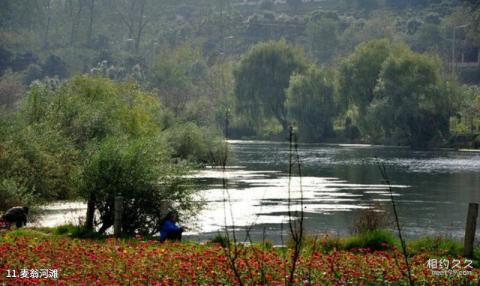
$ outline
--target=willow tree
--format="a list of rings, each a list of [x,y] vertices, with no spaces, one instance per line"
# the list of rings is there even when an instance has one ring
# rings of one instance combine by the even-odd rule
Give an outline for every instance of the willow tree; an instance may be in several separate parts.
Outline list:
[[[353,53],[341,63],[339,76],[340,92],[348,102],[349,105],[355,105],[358,109],[359,117],[364,117],[368,106],[373,99],[374,95],[374,90],[384,62],[391,53],[392,45],[390,41],[386,39],[372,41],[358,45]]]
[[[107,79],[82,76],[77,76],[63,84],[52,96],[47,112],[47,120],[55,129],[59,129],[63,134],[73,142],[82,155],[79,163],[83,171],[80,177],[80,194],[88,201],[86,221],[87,228],[92,229],[95,209],[100,209],[99,205],[113,206],[112,196],[113,190],[107,198],[100,196],[106,191],[101,182],[102,176],[92,176],[92,161],[104,144],[105,140],[124,137],[128,140],[137,140],[141,138],[146,141],[148,137],[156,136],[162,127],[153,115],[161,112],[161,106],[154,98],[145,94],[134,84],[118,84]],[[108,173],[110,179],[109,184],[113,186],[121,185],[118,181],[125,183],[126,178],[108,172],[111,168],[98,170],[103,173]],[[123,189],[117,188],[118,195],[124,193]],[[125,166],[133,171],[130,165]],[[93,178],[98,180],[92,182]],[[104,225],[109,225],[104,221]]]
[[[288,88],[291,75],[295,73],[303,73],[307,68],[307,61],[303,52],[281,40],[277,42],[269,42],[257,44],[244,56],[238,68],[234,73],[235,79],[235,94],[237,101],[237,108],[240,113],[248,117],[248,119],[254,127],[258,128],[264,119],[276,119],[282,127],[283,131],[286,132],[288,128],[287,112],[285,105],[286,97],[285,90]]]
[[[334,98],[335,90],[333,76],[327,72],[320,70],[313,65],[304,75],[298,74],[293,75],[290,81],[290,85],[287,91],[287,100],[286,105],[288,110],[289,118],[298,126],[300,138],[304,141],[314,142],[318,142],[333,135],[333,120],[336,114]]]
[[[443,78],[442,62],[439,57],[415,53],[406,47],[390,55],[383,65],[375,91],[374,98],[370,104],[368,117],[379,126],[387,142],[392,139],[394,143],[406,144],[416,148],[423,148],[440,143],[449,137],[449,119],[455,108],[452,97],[456,96],[454,86]]]
[[[366,120],[368,109],[370,104],[374,98],[374,91],[385,60],[389,57],[393,50],[397,48],[398,44],[393,44],[389,39],[375,40],[358,45],[353,53],[342,61],[339,70],[339,92],[341,100],[339,103],[344,109],[353,112],[353,117],[355,125],[359,128],[363,136],[370,136],[372,132],[376,127]]]

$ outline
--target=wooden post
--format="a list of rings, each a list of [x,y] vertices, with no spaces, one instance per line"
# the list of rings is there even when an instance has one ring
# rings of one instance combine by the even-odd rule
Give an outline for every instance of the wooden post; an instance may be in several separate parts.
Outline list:
[[[114,206],[114,236],[118,238],[121,234],[122,217],[123,213],[123,197],[121,196],[117,196],[115,197]]]
[[[464,249],[464,253],[463,253],[465,257],[472,257],[473,255],[473,246],[475,238],[476,228],[477,219],[478,215],[478,210],[479,206],[478,203],[470,203],[469,205],[467,217],[467,221],[465,230]]]

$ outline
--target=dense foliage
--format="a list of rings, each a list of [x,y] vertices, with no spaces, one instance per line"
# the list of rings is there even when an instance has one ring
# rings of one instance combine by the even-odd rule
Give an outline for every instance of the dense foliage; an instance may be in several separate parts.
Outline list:
[[[301,73],[305,71],[306,67],[306,60],[298,49],[296,50],[284,41],[278,42],[270,42],[254,46],[244,57],[235,73],[235,95],[237,99],[239,112],[247,115],[250,120],[259,127],[263,122],[264,118],[275,118],[282,127],[283,132],[286,132],[288,127],[287,112],[285,105],[286,97],[285,90],[288,86],[290,77],[295,73]]]
[[[181,176],[185,175],[186,169],[169,163],[168,150],[164,149],[166,145],[157,138],[141,138],[133,140],[126,140],[126,138],[107,138],[94,150],[90,150],[91,154],[88,159],[81,175],[81,189],[83,194],[95,194],[95,206],[99,212],[101,224],[99,232],[103,232],[113,225],[114,219],[114,196],[123,196],[124,212],[122,219],[122,232],[127,235],[132,235],[136,233],[153,234],[157,232],[166,211],[165,206],[174,201],[178,210],[186,210],[193,211],[192,190],[180,187],[182,180]]]
[[[301,140],[313,142],[319,142],[333,136],[333,121],[336,109],[334,98],[335,88],[332,75],[319,70],[312,66],[305,74],[296,74],[291,77],[289,87],[287,91],[287,97],[286,106],[291,120],[298,125],[298,131]]]
[[[440,143],[449,136],[449,117],[455,107],[451,103],[450,99],[453,90],[446,86],[441,74],[441,64],[437,58],[412,53],[407,49],[398,54],[392,54],[383,65],[375,92],[375,97],[369,107],[373,118],[377,121],[385,137],[393,142],[398,142],[415,147],[426,147],[430,144]],[[374,126],[372,121],[370,126]]]
[[[446,79],[443,75],[441,63],[437,57],[412,52],[408,47],[385,40],[376,40],[360,45],[350,57],[344,60],[340,70],[340,84],[341,92],[347,95],[347,107],[351,109],[356,123],[364,136],[368,136],[371,142],[399,144],[417,147],[425,147],[431,144],[441,144],[449,135],[449,117],[457,108],[451,99],[455,94],[455,86],[451,83],[445,83]]]
[[[192,212],[199,204],[193,202],[193,192],[181,184],[182,178],[189,170],[188,163],[212,163],[219,144],[210,145],[210,141],[215,139],[216,134],[204,135],[196,125],[191,125],[190,132],[199,136],[191,138],[177,137],[175,146],[171,141],[171,134],[181,134],[181,128],[170,124],[176,119],[169,119],[169,115],[155,97],[143,92],[133,83],[117,83],[103,78],[79,76],[61,84],[57,83],[33,85],[17,114],[4,119],[4,136],[0,142],[2,152],[0,157],[2,188],[6,196],[4,209],[19,204],[32,204],[31,195],[40,200],[70,199],[82,197],[88,201],[87,225],[93,228],[93,212],[98,209],[102,232],[113,224],[113,197],[120,195],[125,198],[123,229],[127,234],[156,232],[160,221],[167,211],[166,206],[174,206],[180,211]],[[183,153],[184,145],[188,146],[188,155]]]

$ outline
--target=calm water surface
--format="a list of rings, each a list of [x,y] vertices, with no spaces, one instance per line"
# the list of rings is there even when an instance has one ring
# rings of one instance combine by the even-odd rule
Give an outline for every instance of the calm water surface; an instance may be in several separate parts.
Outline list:
[[[381,203],[390,214],[390,195],[378,169],[378,163],[383,163],[386,167],[393,186],[393,190],[404,232],[410,238],[426,235],[445,235],[462,238],[468,202],[480,202],[480,153],[449,151],[414,151],[404,148],[357,145],[331,145],[305,144],[299,146],[298,154],[301,160],[302,176],[295,172],[290,182],[291,210],[299,210],[300,185],[303,191],[306,229],[308,233],[324,233],[349,234],[353,219],[361,210]],[[203,240],[210,238],[226,227],[235,226],[239,240],[245,239],[245,228],[251,228],[252,239],[261,240],[263,236],[279,244],[287,235],[289,179],[288,174],[289,149],[286,143],[251,141],[230,141],[233,155],[225,172],[219,169],[210,168],[193,175],[200,185],[199,195],[208,203],[195,221],[184,222],[195,227],[187,234],[190,239]],[[54,225],[65,221],[76,222],[83,214],[85,206],[80,203],[47,205],[49,213],[40,221],[40,225]],[[228,180],[228,189],[222,188],[222,177]]]

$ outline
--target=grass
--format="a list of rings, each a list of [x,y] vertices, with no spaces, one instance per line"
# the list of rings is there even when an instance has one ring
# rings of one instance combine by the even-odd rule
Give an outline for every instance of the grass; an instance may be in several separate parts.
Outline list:
[[[391,231],[378,229],[380,230],[367,231],[349,236],[341,237],[333,235],[325,235],[316,237],[309,235],[304,238],[305,249],[311,253],[318,251],[325,253],[335,250],[349,251],[364,250],[370,251],[385,250],[390,250],[394,248],[399,248],[400,242]],[[435,237],[423,237],[412,241],[408,241],[407,248],[410,256],[427,252],[440,257],[455,256],[462,256],[463,250],[462,242],[461,241],[446,237],[437,236]],[[26,228],[16,229],[9,232],[9,236],[16,237],[37,237],[56,236],[84,239],[105,240],[107,237],[96,232],[91,232],[86,230],[81,226],[68,224],[56,227]],[[219,233],[207,242],[225,247],[228,240],[223,234]],[[254,246],[265,250],[269,250],[273,249],[273,243],[268,240],[264,242],[254,242]],[[480,244],[474,248],[474,253],[473,257],[480,267]],[[188,241],[184,243],[190,244],[193,243]]]
[[[40,238],[47,237],[52,235],[51,230],[46,229],[42,228],[43,229],[20,228],[22,229],[17,229],[8,232],[8,237],[16,238],[19,237],[33,237]],[[0,241],[1,241],[7,236],[1,236],[0,234]]]
[[[210,242],[213,243],[219,244],[220,246],[225,247],[227,246],[229,239],[224,235],[220,233],[219,233],[211,239]]]
[[[344,240],[342,249],[347,250],[351,250],[359,248],[367,248],[371,250],[383,250],[390,249],[398,243],[395,237],[390,231],[382,230],[371,230],[348,237]]]
[[[68,225],[64,225],[56,227],[51,228],[51,232],[55,235],[60,235],[69,236],[73,238],[95,239],[104,239],[105,237],[104,235],[97,232],[92,231],[88,230],[83,226],[74,225],[70,224],[66,224]]]
[[[72,235],[78,231],[80,227],[70,224],[66,224],[68,225],[64,225],[53,228],[53,233],[57,235]]]
[[[67,237],[84,239],[99,239],[101,240],[106,238],[106,236],[97,232],[88,231],[82,226],[68,224],[55,227],[38,227],[13,229],[13,230],[8,232],[9,236],[23,237],[24,236],[36,237],[53,236]]]
[[[413,254],[423,252],[428,252],[435,253],[439,255],[452,256],[458,256],[462,255],[463,250],[463,246],[461,242],[456,240],[451,239],[446,237],[423,237],[408,244],[408,248],[409,252]]]
[[[474,267],[479,268],[480,268],[480,245],[477,245],[474,249],[473,257],[474,261]]]
[[[399,241],[396,239],[393,233],[387,230],[371,230],[349,236],[343,237],[328,235],[317,237],[308,236],[305,240],[305,245],[308,247],[314,247],[309,251],[320,251],[326,253],[335,250],[344,250],[348,251],[365,250],[373,251],[380,250],[389,250],[400,245]]]
[[[375,230],[373,231],[365,231],[359,234],[349,236],[341,237],[333,235],[325,235],[316,237],[312,236],[305,237],[305,250],[311,253],[318,251],[325,253],[330,253],[335,250],[338,251],[347,251],[356,252],[357,250],[368,251],[400,249],[400,242],[392,232],[385,230]],[[410,257],[427,253],[433,257],[437,258],[460,257],[463,255],[463,243],[459,240],[441,236],[436,236],[432,237],[424,237],[414,240],[407,241],[407,250]],[[480,243],[474,248],[473,261],[473,266],[480,269]]]

